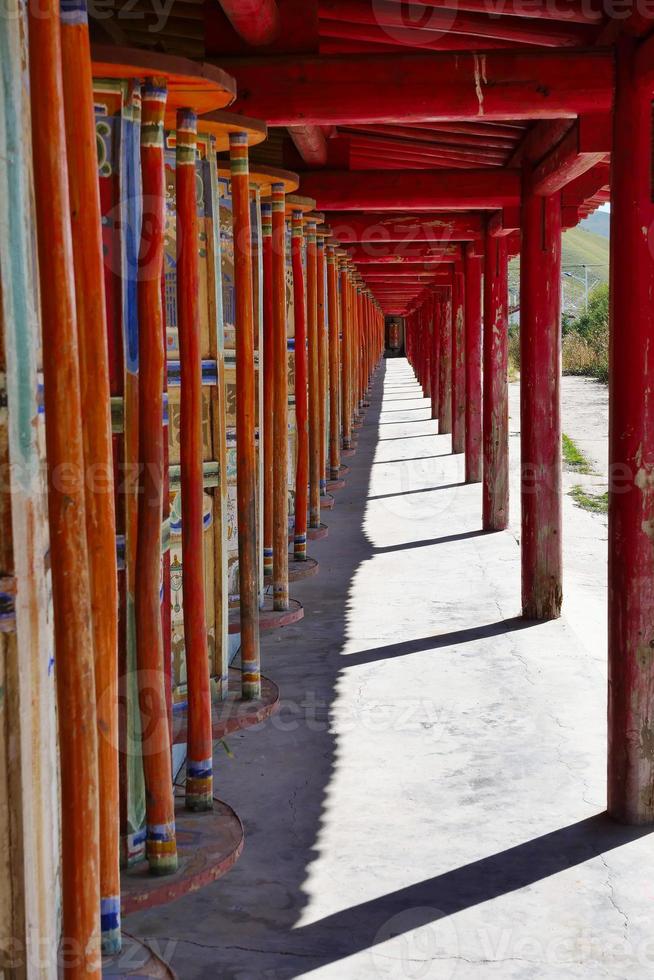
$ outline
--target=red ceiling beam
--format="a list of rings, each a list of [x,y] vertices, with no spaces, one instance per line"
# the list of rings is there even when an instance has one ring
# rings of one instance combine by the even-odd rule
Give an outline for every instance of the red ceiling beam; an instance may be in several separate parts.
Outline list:
[[[374,44],[384,48],[390,47],[396,54],[398,48],[415,48],[420,50],[443,51],[505,50],[521,46],[519,42],[494,39],[465,34],[451,34],[445,31],[434,34],[431,38],[426,34],[421,40],[415,30],[396,28],[389,34],[389,29],[372,24],[368,25],[326,20],[320,20],[319,27],[321,42],[321,50],[326,39],[332,42],[336,40],[358,44]]]
[[[239,36],[249,45],[258,46],[269,44],[276,39],[280,31],[280,18],[276,0],[219,0],[222,9]]]
[[[469,133],[439,133],[425,128],[405,126],[380,125],[376,126],[339,127],[339,133],[345,136],[357,134],[362,134],[372,136],[385,136],[397,139],[405,139],[425,148],[430,147],[441,147],[452,150],[460,150],[465,147],[496,150],[500,150],[506,153],[512,150],[515,144],[517,134],[513,132],[510,137],[505,136],[501,137],[494,136],[490,127],[485,131],[484,135]]]
[[[383,213],[371,212],[360,214],[345,212],[332,212],[327,215],[327,220],[335,237],[344,244],[361,243],[382,243],[393,242],[406,246],[419,242],[431,243],[440,242],[472,241],[481,237],[483,233],[483,221],[480,215],[455,214],[430,214],[388,215]]]
[[[589,4],[579,0],[559,0],[556,4],[543,0],[480,0],[411,0],[415,6],[421,5],[428,8],[443,9],[483,13],[494,17],[507,16],[515,16],[540,20],[560,20],[568,23],[599,24],[603,17],[601,9],[592,9]],[[404,0],[395,0],[397,4]]]
[[[414,244],[378,243],[368,243],[363,245],[347,248],[348,253],[351,259],[365,271],[363,267],[380,264],[389,265],[399,264],[406,265],[418,263],[437,263],[445,261],[453,261],[461,258],[461,250],[459,245],[445,243],[441,246],[426,247],[420,243]]]
[[[556,47],[578,45],[592,41],[587,28],[581,24],[563,25],[550,21],[531,20],[508,16],[490,19],[486,14],[470,13],[449,9],[436,8],[424,9],[422,16],[416,16],[416,6],[409,8],[410,17],[404,6],[387,0],[319,0],[319,21],[331,20],[347,24],[381,27],[392,41],[395,32],[407,33],[413,37],[416,46],[428,47],[432,38],[436,43],[446,35],[464,34],[488,39]]]
[[[428,161],[436,158],[442,161],[462,162],[470,165],[501,164],[506,161],[506,153],[491,149],[485,151],[478,148],[473,149],[424,144],[402,139],[393,139],[389,137],[368,135],[362,136],[353,134],[350,138],[352,148],[359,150],[367,149],[383,155],[388,151],[397,153],[401,155],[405,154],[416,162]]]
[[[391,276],[410,279],[416,278],[420,279],[424,277],[431,279],[437,272],[439,265],[451,264],[453,260],[451,257],[444,257],[428,264],[418,261],[410,263],[393,263],[357,264],[359,273],[367,280],[377,277]]]
[[[318,208],[332,210],[460,210],[495,209],[516,204],[520,201],[520,175],[518,171],[498,170],[422,172],[400,171],[394,173],[392,179],[383,171],[352,172],[344,171],[326,171],[302,175],[301,193],[316,199]]]
[[[589,51],[492,51],[485,54],[398,54],[390,68],[387,57],[368,56],[269,58],[222,62],[222,67],[237,76],[238,86],[237,111],[265,120],[271,125],[283,126],[303,124],[334,125],[430,121],[533,119],[609,111],[612,99],[614,70],[612,52],[596,49]]]
[[[565,137],[534,169],[530,179],[531,187],[536,194],[547,196],[557,192],[572,181],[585,173],[603,160],[611,150],[611,118],[607,115],[603,116],[581,117]]]

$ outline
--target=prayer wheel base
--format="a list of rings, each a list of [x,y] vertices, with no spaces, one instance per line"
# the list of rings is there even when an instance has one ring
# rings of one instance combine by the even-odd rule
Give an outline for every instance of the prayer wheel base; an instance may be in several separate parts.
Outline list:
[[[157,955],[147,943],[123,932],[122,937],[122,948],[121,952],[102,958],[102,974],[103,980],[129,980],[129,978],[144,978],[144,980],[177,980],[177,975],[167,963]]]
[[[307,528],[307,540],[316,541],[324,539],[328,536],[328,527],[322,523],[319,528]],[[293,536],[292,533],[289,537],[289,542],[293,542]]]
[[[318,561],[308,556],[303,560],[296,560],[292,552],[289,555],[289,583],[300,581],[315,576],[319,570],[319,565]],[[267,587],[272,586],[272,576],[266,576],[265,583]]]
[[[289,599],[289,609],[280,611],[273,609],[273,595],[267,595],[263,606],[259,612],[259,626],[260,632],[269,631],[293,624],[301,620],[304,616],[304,609],[298,601],[293,599]],[[235,634],[241,632],[240,617],[240,610],[236,608],[229,612],[229,634]]]
[[[320,505],[321,509],[328,510],[332,510],[334,507],[336,502],[334,497],[330,493],[326,493],[320,497]]]
[[[275,713],[279,706],[279,690],[276,684],[265,676],[261,677],[262,696],[260,700],[243,700],[241,689],[241,670],[230,667],[228,695],[224,700],[212,702],[212,740],[217,741],[239,730],[259,724]],[[184,744],[187,740],[187,731],[188,713],[187,708],[173,711],[173,744]]]
[[[176,834],[179,864],[176,873],[165,877],[151,876],[146,860],[121,872],[121,910],[123,915],[169,903],[191,892],[197,891],[224,875],[237,861],[242,851],[244,840],[244,831],[239,817],[227,804],[215,799],[213,811],[196,813],[186,810],[183,794],[175,797]]]
[[[346,477],[349,473],[350,471],[350,467],[345,464],[341,464],[340,468],[339,469],[339,476],[342,478]]]
[[[329,480],[327,484],[327,489],[329,493],[335,492],[344,488],[346,484],[344,479],[339,479],[333,480]]]
[[[342,448],[341,455],[347,457],[352,457],[356,453],[358,446],[357,442],[353,442],[350,447],[351,448],[343,449]]]

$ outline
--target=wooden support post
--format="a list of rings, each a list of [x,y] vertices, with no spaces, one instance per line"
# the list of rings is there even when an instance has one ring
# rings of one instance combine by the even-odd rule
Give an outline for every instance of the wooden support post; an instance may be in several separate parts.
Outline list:
[[[350,410],[351,400],[350,332],[351,328],[350,315],[350,285],[346,259],[340,259],[341,307],[341,356],[342,378],[341,388],[342,402],[342,416],[341,420],[343,437],[343,449],[350,450],[352,443],[352,422]]]
[[[295,401],[297,444],[295,504],[294,556],[299,562],[307,559],[307,527],[309,472],[308,390],[307,327],[305,288],[303,264],[303,214],[299,210],[292,213],[292,255],[295,338]]]
[[[452,453],[463,453],[465,449],[466,377],[465,354],[465,277],[463,268],[456,267],[453,277],[452,298],[452,366],[451,370],[452,392]]]
[[[308,390],[309,460],[309,528],[320,528],[320,453],[319,368],[318,321],[318,274],[316,228],[316,221],[308,220],[307,225],[307,328],[308,350]]]
[[[243,699],[259,699],[261,694],[259,635],[259,583],[257,541],[257,511],[255,381],[253,284],[248,152],[248,138],[246,133],[231,133],[230,138],[230,162],[233,208],[236,351],[237,487],[242,685]]]
[[[508,262],[506,238],[488,235],[486,241],[484,287],[483,370],[483,529],[489,531],[503,530],[508,526],[509,508],[509,419],[508,396]]]
[[[467,483],[477,483],[482,481],[482,286],[482,260],[480,255],[476,253],[475,245],[471,243],[465,246],[465,365],[466,387],[465,410],[465,478]]]
[[[164,495],[164,429],[162,425],[165,372],[162,296],[165,214],[165,193],[163,147],[163,125],[167,94],[165,79],[152,78],[147,81],[143,89],[141,139],[141,160],[143,191],[143,227],[139,260],[138,302],[140,383],[139,388],[139,450],[140,474],[135,604],[136,610],[139,701],[144,735],[143,760],[146,789],[146,853],[152,874],[171,874],[177,869],[177,856],[171,762],[160,594],[162,518]]]
[[[439,434],[447,434],[452,432],[452,287],[442,287],[439,326],[440,348],[439,377],[439,408],[438,412],[439,426]]]
[[[434,292],[431,298],[429,315],[431,328],[431,419],[438,419],[439,403],[440,342],[440,328],[441,302],[440,293]]]
[[[626,38],[619,43],[617,58],[618,73],[614,119],[611,214],[611,297],[609,413],[609,546],[608,589],[609,655],[608,750],[608,812],[617,820],[631,824],[650,824],[654,819],[654,757],[652,753],[652,692],[654,688],[654,553],[652,549],[654,488],[654,405],[652,382],[654,371],[654,311],[651,300],[654,290],[654,262],[651,254],[654,217],[651,162],[653,140],[652,89],[636,70],[635,42]]]
[[[340,456],[340,383],[341,366],[340,361],[340,342],[339,338],[340,326],[338,295],[338,274],[334,246],[330,243],[327,247],[328,298],[328,332],[329,354],[329,400],[330,414],[329,437],[329,475],[332,480],[339,480],[341,463]]]
[[[184,591],[184,636],[188,690],[188,744],[186,790],[186,808],[193,811],[210,810],[213,806],[212,714],[206,616],[203,522],[202,366],[199,313],[199,245],[196,180],[197,116],[192,110],[182,109],[177,112],[176,141],[176,212],[177,310],[181,379],[180,445],[182,526],[182,556]]]
[[[264,398],[263,429],[264,451],[264,517],[263,550],[264,576],[273,576],[273,523],[274,449],[273,445],[274,413],[274,311],[272,286],[273,268],[272,229],[272,205],[265,202],[261,205],[264,291],[263,324],[264,338],[263,342]]]
[[[289,607],[288,531],[288,374],[286,320],[286,236],[284,183],[275,183],[272,187],[272,261],[273,333],[274,406],[273,433],[273,604],[275,611],[286,611]]]
[[[54,616],[59,739],[61,767],[63,942],[77,953],[73,964],[64,968],[67,977],[100,978],[100,882],[98,761],[92,623],[92,605],[85,518],[85,476],[77,329],[73,275],[73,252],[66,152],[59,5],[47,0],[43,8],[28,8],[32,134],[44,363],[44,388],[48,474],[48,500]]]
[[[326,315],[326,276],[325,253],[325,236],[324,232],[318,232],[317,239],[317,345],[318,369],[318,395],[319,417],[318,424],[320,496],[326,495],[327,491],[327,404],[328,382],[328,345]]]
[[[85,506],[91,594],[98,736],[100,847],[101,923],[102,952],[109,955],[121,949],[120,909],[118,706],[118,654],[116,533],[108,354],[100,202],[97,172],[97,144],[93,99],[91,62],[86,4],[76,4],[73,11],[61,4],[62,68],[74,268],[85,472]]]
[[[545,620],[559,617],[562,597],[561,481],[560,377],[561,297],[561,211],[560,194],[540,198],[529,192],[526,178],[522,214],[521,286],[521,412],[522,592],[523,615],[527,618]]]

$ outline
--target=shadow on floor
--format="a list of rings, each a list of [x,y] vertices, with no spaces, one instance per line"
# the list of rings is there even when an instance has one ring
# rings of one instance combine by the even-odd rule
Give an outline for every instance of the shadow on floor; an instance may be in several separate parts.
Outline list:
[[[333,728],[337,686],[344,669],[532,628],[534,624],[516,618],[346,654],[351,585],[361,566],[378,554],[467,540],[483,534],[479,529],[375,550],[363,532],[375,455],[380,441],[379,432],[383,383],[389,366],[384,362],[378,373],[356,455],[350,459],[346,488],[339,493],[335,510],[325,517],[330,536],[309,549],[320,562],[320,576],[292,587],[292,594],[305,604],[305,621],[262,638],[262,669],[279,684],[283,702],[279,714],[258,728],[228,738],[232,759],[215,749],[215,792],[237,809],[246,829],[246,845],[242,858],[225,878],[166,907],[128,917],[127,928],[168,950],[181,980],[289,980],[334,963],[333,975],[349,980],[348,966],[337,965],[345,958],[427,922],[434,922],[547,877],[635,839],[646,832],[618,826],[600,815],[379,897],[323,916],[312,902],[313,921],[305,923],[311,865],[319,855],[329,790],[339,752]],[[395,363],[392,367],[393,377],[410,370]],[[420,395],[415,381],[407,381],[406,390]],[[402,830],[389,814],[389,832]],[[445,454],[417,458],[436,459]]]

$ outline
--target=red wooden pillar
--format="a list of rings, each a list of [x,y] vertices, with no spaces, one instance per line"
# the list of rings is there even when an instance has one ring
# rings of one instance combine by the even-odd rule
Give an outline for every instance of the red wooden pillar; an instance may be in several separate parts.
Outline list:
[[[350,409],[351,399],[350,332],[351,328],[350,309],[350,291],[349,276],[346,259],[341,257],[340,264],[341,310],[341,354],[342,382],[341,386],[342,406],[341,420],[343,441],[343,449],[350,450],[352,442],[352,421]]]
[[[561,209],[560,194],[544,197],[534,196],[529,187],[529,175],[525,173],[522,210],[521,287],[521,409],[522,597],[523,615],[528,618],[545,620],[559,617],[562,597],[560,372],[561,302]]]
[[[316,224],[315,220],[308,220],[307,225],[307,328],[308,350],[308,383],[309,403],[308,414],[309,436],[309,527],[315,529],[320,527],[321,510],[320,499],[320,462],[319,355],[318,332],[318,266]]]
[[[118,707],[118,662],[116,534],[109,376],[100,201],[97,174],[97,140],[94,114],[89,34],[85,8],[77,5],[72,18],[61,4],[61,33],[67,154],[74,260],[76,304],[80,365],[81,409],[84,445],[86,526],[90,572],[98,736],[100,841],[101,937],[103,953],[110,954],[121,950],[120,911]]]
[[[272,226],[272,206],[268,201],[261,204],[264,291],[263,320],[264,343],[263,358],[264,382],[264,413],[263,424],[264,446],[264,515],[263,548],[264,575],[271,578],[273,574],[273,520],[274,452],[273,442],[274,416],[274,312],[272,282],[273,273]]]
[[[463,453],[465,449],[466,395],[465,338],[465,278],[463,264],[459,263],[455,268],[453,276],[452,299],[452,365],[451,369],[452,397],[452,453]]]
[[[337,268],[334,245],[328,244],[327,249],[328,300],[329,383],[329,406],[330,410],[329,443],[329,471],[330,479],[335,480],[339,479],[340,473],[340,421],[339,404],[340,388],[339,384],[340,376],[340,347],[339,334],[340,324],[339,317]]]
[[[327,313],[325,246],[325,234],[322,230],[317,232],[317,342],[319,385],[318,384],[319,426],[318,431],[319,451],[320,496],[326,495],[327,491],[327,416],[328,364]]]
[[[285,194],[284,183],[272,185],[272,247],[273,347],[274,392],[273,445],[273,606],[276,611],[286,611],[289,607],[288,530],[288,374],[286,320],[286,245]]]
[[[654,394],[651,383],[654,376],[654,263],[653,258],[654,200],[651,164],[653,143],[652,90],[638,74],[635,44],[626,38],[618,46],[612,165],[609,462],[609,550],[608,603],[609,649],[608,772],[608,811],[615,819],[632,824],[646,824],[654,821],[654,756],[651,749],[654,679]]]
[[[307,323],[304,274],[303,265],[303,212],[294,210],[292,217],[292,256],[295,338],[295,401],[297,444],[295,499],[294,556],[299,562],[307,559],[307,527],[309,464],[308,399]]]
[[[482,478],[482,377],[481,373],[482,349],[482,260],[473,243],[467,243],[465,250],[465,362],[466,387],[465,410],[465,478],[467,483],[479,483]]]
[[[160,594],[162,520],[164,489],[164,429],[162,425],[165,360],[161,280],[163,271],[165,215],[165,190],[163,144],[163,124],[167,93],[165,80],[155,78],[147,81],[142,92],[141,160],[144,207],[139,265],[138,299],[140,380],[139,385],[139,451],[140,471],[136,579],[135,588],[139,698],[143,729],[148,736],[142,748],[146,791],[146,851],[151,873],[160,875],[173,873],[177,867],[174,809]]]
[[[431,298],[430,306],[431,340],[431,419],[438,419],[439,401],[439,378],[440,346],[440,295],[433,291]]]
[[[509,426],[508,391],[508,262],[506,238],[487,235],[486,242],[484,286],[483,383],[483,528],[490,531],[503,530],[508,526],[509,506]]]
[[[259,634],[259,580],[257,546],[257,483],[256,478],[254,325],[251,227],[248,152],[248,137],[246,133],[231,133],[230,138],[230,164],[233,206],[236,362],[237,484],[241,646],[242,694],[245,699],[258,699],[261,693]]]
[[[85,489],[82,420],[71,232],[71,222],[66,154],[59,4],[46,1],[41,8],[28,7],[33,156],[40,285],[41,322],[44,351],[44,389],[48,475],[48,504],[53,596],[61,783],[63,947],[76,950],[75,962],[65,968],[66,977],[101,978],[100,943],[100,884],[98,763],[91,600],[85,517]],[[46,895],[45,901],[55,901],[55,895]]]
[[[199,242],[197,208],[196,167],[197,116],[186,108],[177,112],[176,139],[177,309],[181,377],[180,458],[181,467],[182,557],[184,580],[184,640],[186,657],[188,692],[188,741],[186,795],[186,808],[193,811],[208,810],[213,807],[212,746],[212,714],[206,616],[203,522],[204,491],[203,484],[202,367],[199,308]]]
[[[439,380],[439,407],[438,411],[439,425],[439,434],[447,434],[452,432],[452,287],[446,285],[441,292],[440,315],[438,327],[440,340]]]

